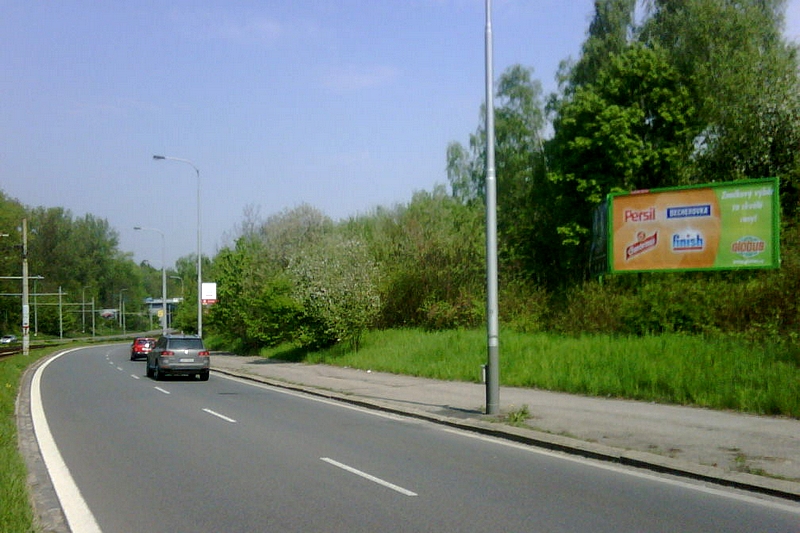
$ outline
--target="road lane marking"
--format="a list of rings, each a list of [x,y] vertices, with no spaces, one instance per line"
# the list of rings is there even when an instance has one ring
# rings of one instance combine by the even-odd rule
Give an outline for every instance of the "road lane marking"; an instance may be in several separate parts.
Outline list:
[[[59,500],[70,530],[88,533],[102,533],[95,518],[90,510],[61,455],[50,431],[43,408],[41,394],[41,376],[46,367],[58,358],[80,348],[75,348],[58,354],[41,365],[36,371],[32,379],[30,402],[33,427],[43,460],[50,476],[53,486]]]
[[[403,494],[407,496],[417,496],[417,493],[415,493],[402,487],[396,485],[344,464],[329,458],[324,457],[320,459],[327,463],[354,474]]]
[[[170,392],[160,387],[157,386],[153,388],[163,393],[168,395],[171,394]]]
[[[234,419],[233,419],[221,414],[209,409],[203,407],[203,411],[219,418],[228,422],[233,423],[238,422]]]
[[[141,377],[137,375],[133,374],[131,374],[131,377],[138,380],[139,379],[141,379]]]

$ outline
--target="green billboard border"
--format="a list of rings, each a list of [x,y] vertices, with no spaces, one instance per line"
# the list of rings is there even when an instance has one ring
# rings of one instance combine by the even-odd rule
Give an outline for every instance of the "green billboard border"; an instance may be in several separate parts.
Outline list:
[[[780,203],[779,178],[775,177],[750,179],[675,187],[647,189],[627,192],[616,192],[607,194],[605,203],[606,215],[606,274],[625,274],[659,272],[686,272],[709,271],[754,270],[776,269],[780,267]],[[750,185],[772,185],[773,189],[772,200],[772,218],[771,223],[772,237],[771,241],[772,263],[765,265],[744,266],[679,268],[664,268],[621,270],[614,270],[613,213],[613,199],[617,197],[701,189],[716,189]]]

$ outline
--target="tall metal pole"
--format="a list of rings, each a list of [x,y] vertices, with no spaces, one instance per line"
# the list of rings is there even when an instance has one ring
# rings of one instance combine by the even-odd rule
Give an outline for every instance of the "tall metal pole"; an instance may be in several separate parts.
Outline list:
[[[59,286],[58,291],[58,295],[59,301],[58,299],[59,313],[59,338],[63,340],[63,312],[62,295],[63,295],[61,286]]]
[[[493,60],[491,14],[491,0],[486,0],[485,64],[486,70],[486,219],[487,300],[487,335],[488,357],[486,384],[486,414],[495,414],[499,413],[499,333],[498,310],[497,255],[496,189],[493,87]]]
[[[153,155],[153,160],[169,160],[181,162],[188,164],[195,170],[197,179],[197,318],[198,336],[202,337],[202,268],[201,217],[201,193],[200,171],[190,160],[160,155]]]
[[[87,287],[82,287],[82,305],[81,309],[82,323],[82,333],[85,333],[86,318],[85,315],[86,310],[85,293],[85,288]]]
[[[29,322],[30,314],[28,280],[28,261],[27,256],[28,252],[27,245],[27,219],[23,219],[22,228],[22,235],[23,239],[22,248],[22,335],[22,345],[23,355],[29,355],[30,347],[30,331]]]

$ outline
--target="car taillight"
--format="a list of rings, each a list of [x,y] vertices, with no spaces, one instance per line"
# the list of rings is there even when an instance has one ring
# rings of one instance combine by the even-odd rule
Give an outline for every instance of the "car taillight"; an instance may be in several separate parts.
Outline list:
[[[202,357],[202,356],[206,356],[206,357],[210,355],[208,351],[201,351],[197,354]]]
[[[161,351],[161,356],[173,356],[174,354],[174,352],[172,351],[166,350],[162,352]]]

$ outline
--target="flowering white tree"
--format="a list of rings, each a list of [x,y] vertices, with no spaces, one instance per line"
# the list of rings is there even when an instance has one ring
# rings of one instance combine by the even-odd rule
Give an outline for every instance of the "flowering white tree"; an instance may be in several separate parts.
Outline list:
[[[363,242],[335,233],[330,233],[323,238],[300,249],[291,262],[289,268],[295,280],[295,298],[302,302],[307,315],[312,322],[321,326],[321,331],[317,334],[324,336],[313,340],[321,344],[344,341],[350,343],[355,350],[359,349],[362,335],[374,322],[380,311],[379,278],[379,269]]]

